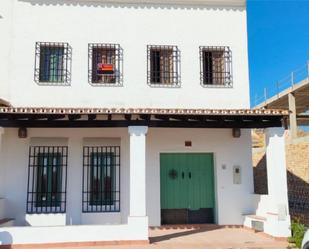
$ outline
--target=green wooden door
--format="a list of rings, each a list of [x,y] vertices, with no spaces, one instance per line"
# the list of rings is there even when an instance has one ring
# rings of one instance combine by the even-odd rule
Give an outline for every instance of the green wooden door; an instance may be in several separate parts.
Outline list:
[[[161,213],[167,217],[165,220],[174,219],[180,219],[182,223],[190,223],[189,219],[197,221],[213,220],[214,204],[214,177],[213,154],[209,153],[163,153],[160,157],[160,171],[161,193]],[[204,219],[206,216],[211,217],[211,219]],[[169,223],[177,223],[177,220]]]

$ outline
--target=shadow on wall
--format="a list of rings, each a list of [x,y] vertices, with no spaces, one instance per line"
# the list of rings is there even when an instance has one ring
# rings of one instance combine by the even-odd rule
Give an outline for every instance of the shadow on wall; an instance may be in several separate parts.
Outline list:
[[[300,222],[309,227],[309,183],[305,181],[291,172],[291,171],[287,170],[288,193],[290,214],[292,219],[300,219]],[[262,195],[268,194],[267,181],[266,154],[259,160],[254,168],[254,189],[256,194],[264,194]]]
[[[257,162],[256,166],[253,168],[254,176],[254,190],[255,194],[267,195],[268,193],[267,173],[266,162],[266,155],[264,154],[261,159]]]
[[[13,243],[13,239],[10,233],[5,231],[4,232],[0,232],[0,248],[3,249],[10,249],[12,248],[11,244]]]

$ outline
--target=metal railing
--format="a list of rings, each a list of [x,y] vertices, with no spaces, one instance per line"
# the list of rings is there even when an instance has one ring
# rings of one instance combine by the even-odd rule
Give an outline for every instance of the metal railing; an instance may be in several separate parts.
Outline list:
[[[308,60],[307,64],[293,71],[288,75],[269,87],[265,87],[263,90],[263,94],[257,95],[255,95],[254,103],[254,107],[262,103],[268,101],[266,100],[277,95],[284,90],[290,87],[292,87],[297,83],[307,78],[309,78],[309,62]]]

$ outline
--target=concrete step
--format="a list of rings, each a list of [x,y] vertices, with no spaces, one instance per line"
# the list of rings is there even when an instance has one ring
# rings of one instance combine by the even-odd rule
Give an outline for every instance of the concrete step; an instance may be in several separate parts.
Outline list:
[[[0,222],[0,227],[7,227],[14,226],[14,219],[10,218],[3,218],[5,219],[1,219]]]
[[[264,224],[267,220],[267,218],[265,217],[254,214],[248,214],[250,215],[245,215],[245,219],[244,224],[245,227],[248,227],[255,230],[256,231],[264,231]]]
[[[254,220],[261,221],[266,221],[267,220],[266,217],[260,216],[253,214],[251,215],[246,215],[246,219],[247,218]]]

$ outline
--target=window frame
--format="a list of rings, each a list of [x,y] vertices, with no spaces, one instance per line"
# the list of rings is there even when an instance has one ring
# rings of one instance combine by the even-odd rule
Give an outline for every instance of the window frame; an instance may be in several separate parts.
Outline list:
[[[68,150],[68,146],[30,146],[29,149],[28,175],[27,196],[27,202],[26,213],[30,214],[41,213],[66,213],[66,199],[67,177],[67,170]],[[54,187],[54,167],[56,167],[56,191],[53,191]],[[42,185],[46,185],[44,192]],[[43,200],[43,196],[45,196],[46,200]],[[52,196],[56,196],[55,200]],[[56,158],[56,163],[53,162]]]
[[[169,45],[147,45],[147,84],[153,87],[180,87],[181,85],[180,61],[180,51],[178,47],[179,46]],[[162,70],[164,72],[159,71],[155,73],[159,73],[160,82],[154,82],[153,79],[153,74],[155,74],[152,68],[153,66],[152,59],[151,61],[152,56],[152,52],[155,51],[161,52],[162,51],[166,51],[170,50],[172,54],[167,56],[171,56],[171,61],[168,62],[172,65],[172,71],[167,71]],[[164,75],[168,74],[172,75],[167,77],[172,81],[168,82],[162,82],[162,79],[166,79],[166,76],[162,76],[162,73]],[[161,61],[159,61],[160,68],[161,66],[164,68],[166,67],[166,62],[161,63]],[[159,55],[163,57],[163,61],[166,54],[162,54],[164,55]],[[162,60],[161,57],[160,60]]]
[[[35,47],[35,61],[34,80],[37,84],[42,85],[70,85],[71,81],[71,71],[72,49],[68,43],[60,42],[36,42]],[[53,55],[58,55],[56,65],[57,63],[57,68],[51,67],[51,59]],[[51,70],[55,72],[56,70],[56,74],[45,73]],[[50,77],[47,81],[44,77]],[[60,56],[61,48],[63,52]],[[49,52],[42,53],[46,50]],[[61,58],[61,62],[59,62],[59,58]],[[45,63],[41,63],[43,59]],[[50,52],[54,50],[54,53]],[[48,60],[43,58],[49,58]],[[49,69],[44,68],[45,66]]]
[[[90,198],[89,205],[91,206],[104,205],[102,206],[109,205],[113,205],[114,199],[111,193],[113,191],[106,191],[105,186],[106,188],[106,180],[110,177],[111,185],[115,185],[115,182],[111,180],[115,175],[115,168],[111,166],[115,164],[114,160],[115,154],[114,152],[90,152],[90,162],[91,160],[90,169]],[[99,191],[96,191],[92,189],[95,188],[94,180],[95,182],[95,173],[101,176],[96,178],[99,178],[101,183],[99,187]],[[99,196],[99,200],[95,199],[94,192],[99,192]],[[101,162],[99,165],[99,162],[95,163],[93,162],[96,160],[98,161],[99,157]],[[108,174],[108,167],[110,172],[110,176],[107,176]],[[110,160],[109,167],[108,164],[108,158]],[[113,189],[116,188],[113,186],[109,186]],[[102,161],[103,158],[103,163]]]
[[[50,203],[50,207],[59,207],[61,204],[61,195],[58,194],[61,192],[61,183],[62,174],[61,169],[62,161],[62,157],[61,153],[57,152],[58,153],[44,153],[40,152],[37,156],[38,158],[36,182],[37,193],[35,206],[38,207],[44,207],[44,202],[41,200],[39,200],[40,195],[45,195],[47,199],[45,202]],[[43,175],[46,167],[47,175],[48,179],[47,180],[47,191],[43,192],[42,189],[42,185],[44,185]],[[53,180],[54,173],[53,171],[53,167],[56,167],[56,188],[57,188],[56,192],[53,192],[52,188],[54,187]],[[50,159],[54,160],[55,158],[56,160],[56,164],[55,166],[53,162],[51,166],[50,163]],[[54,202],[53,199],[53,194],[57,195],[56,196],[56,200]],[[45,159],[47,159],[48,168],[45,164]],[[43,159],[43,164],[42,162]]]
[[[121,44],[105,43],[88,43],[88,83],[93,86],[123,86],[123,50],[120,45]],[[95,62],[94,61],[94,50],[96,49],[100,50],[105,50],[112,49],[115,51],[114,58],[114,71],[113,75],[115,79],[115,82],[106,82],[94,81],[94,74],[93,76]],[[106,77],[107,79],[110,74],[106,74],[105,76],[103,75],[99,75],[102,77]],[[103,64],[105,63],[100,62]]]
[[[82,213],[97,213],[120,212],[120,150],[120,146],[83,146],[83,177],[82,190],[83,188],[82,197]],[[106,191],[106,183],[108,172],[109,170],[111,175],[109,176],[110,184],[110,191]],[[94,180],[100,178],[99,186],[95,186]],[[95,194],[99,196],[99,200],[93,200]],[[111,162],[109,163],[103,161],[109,157]],[[99,157],[101,162],[100,166],[98,166]],[[94,162],[94,158],[96,158],[96,165]],[[99,189],[98,191],[94,191],[95,188]],[[96,174],[96,179],[94,176],[94,171]],[[92,156],[97,155],[94,157]]]
[[[232,60],[232,52],[229,46],[200,46],[199,48],[200,60],[200,85],[206,88],[232,88],[233,86]],[[204,72],[204,54],[205,52],[214,53],[219,53],[217,52],[223,53],[223,56],[222,56],[224,71],[220,72],[217,72],[213,70],[213,65],[214,61],[212,58],[211,62],[212,64],[211,68],[212,68],[211,76],[213,83],[205,83],[205,76],[206,72]],[[212,75],[217,74],[220,76],[215,77]],[[213,78],[216,78],[216,81],[213,81]],[[222,80],[222,83],[218,83],[218,82]]]

